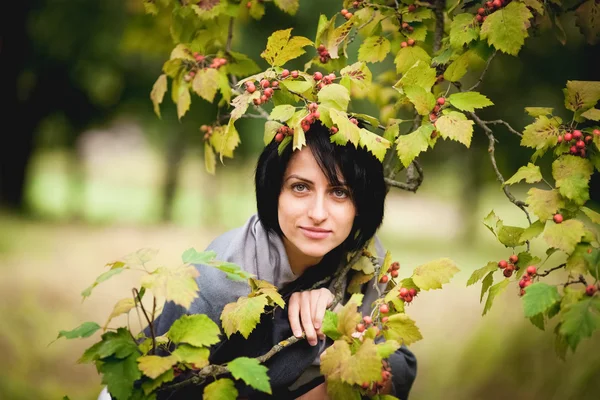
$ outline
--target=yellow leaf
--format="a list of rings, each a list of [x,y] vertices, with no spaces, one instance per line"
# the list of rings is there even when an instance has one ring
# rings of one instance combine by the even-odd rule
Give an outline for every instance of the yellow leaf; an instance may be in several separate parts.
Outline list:
[[[147,376],[153,379],[155,379],[163,373],[170,369],[177,361],[176,357],[172,356],[163,357],[152,355],[148,356],[142,356],[137,359],[139,369]]]
[[[154,84],[150,96],[153,103],[155,114],[160,118],[161,116],[160,111],[160,107],[159,107],[163,100],[165,94],[167,90],[167,77],[165,74],[161,74]]]
[[[184,363],[193,364],[193,368],[200,369],[209,364],[209,358],[210,352],[208,348],[200,347],[196,347],[191,345],[185,344],[180,344],[175,350],[172,354],[176,358],[178,362]]]
[[[267,295],[262,295],[254,297],[241,297],[234,303],[227,304],[222,311],[221,318],[223,329],[228,337],[239,331],[246,339],[257,325],[264,310],[268,303]]]
[[[447,258],[443,258],[441,259],[435,260],[420,266],[415,269],[411,278],[418,287],[423,290],[438,289],[442,289],[442,284],[450,282],[450,280],[459,270],[453,261]]]
[[[205,142],[204,147],[205,153],[204,151],[204,156],[205,166],[206,170],[209,174],[214,175],[216,170],[216,157],[213,149],[211,145],[207,142]]]
[[[195,267],[185,264],[175,268],[160,267],[151,274],[142,278],[142,286],[152,291],[155,296],[160,297],[164,297],[167,301],[170,300],[182,306],[187,309],[197,295],[198,290],[198,286],[195,279],[200,275]]]
[[[414,321],[404,313],[400,313],[390,316],[386,325],[388,329],[384,331],[384,337],[388,340],[395,340],[402,343],[407,346],[422,339],[422,336]]]
[[[261,53],[261,57],[267,61],[272,66],[280,66],[291,60],[296,58],[305,53],[303,47],[314,44],[308,38],[297,36],[290,38],[293,27],[288,29],[275,31],[268,39],[267,46],[265,50]]]
[[[212,68],[207,68],[198,71],[195,76],[192,85],[193,90],[201,97],[207,101],[212,103],[216,94],[217,90],[219,86],[219,73],[216,69]]]
[[[103,329],[106,330],[108,325],[112,319],[122,314],[128,313],[131,309],[135,307],[135,301],[131,298],[125,298],[118,301],[114,307],[112,312],[109,317],[104,326]]]

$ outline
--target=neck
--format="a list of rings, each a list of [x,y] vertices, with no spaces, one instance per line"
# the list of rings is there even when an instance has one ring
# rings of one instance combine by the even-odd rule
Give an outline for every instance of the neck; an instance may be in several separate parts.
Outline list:
[[[322,259],[322,257],[315,257],[309,256],[300,252],[287,238],[283,238],[284,245],[288,259],[292,271],[295,276],[300,276],[309,268],[319,263]]]

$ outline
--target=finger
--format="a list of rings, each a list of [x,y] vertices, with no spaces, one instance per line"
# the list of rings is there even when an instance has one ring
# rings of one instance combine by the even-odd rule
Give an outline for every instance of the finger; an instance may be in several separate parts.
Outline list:
[[[313,324],[316,329],[320,330],[328,304],[330,304],[330,299],[327,293],[322,293],[319,298],[316,307],[316,311],[313,315]]]
[[[301,299],[300,314],[303,328],[307,339],[310,345],[317,345],[317,338],[315,330],[312,323],[312,317],[310,311],[310,294],[307,292],[303,292]]]
[[[302,337],[302,329],[299,318],[300,302],[300,293],[293,293],[289,300],[288,309],[288,317],[292,331],[295,337]]]

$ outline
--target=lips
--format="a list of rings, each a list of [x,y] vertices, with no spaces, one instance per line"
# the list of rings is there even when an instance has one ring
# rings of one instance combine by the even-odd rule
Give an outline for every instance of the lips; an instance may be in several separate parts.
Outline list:
[[[300,227],[301,230],[305,236],[311,239],[323,239],[329,236],[332,232],[332,231],[320,228],[308,227]]]

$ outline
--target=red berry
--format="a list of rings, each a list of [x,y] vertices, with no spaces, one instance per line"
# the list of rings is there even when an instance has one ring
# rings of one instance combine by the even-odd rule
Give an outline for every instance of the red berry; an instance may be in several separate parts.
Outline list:
[[[266,79],[264,79],[260,81],[260,84],[262,88],[268,88],[270,86],[270,82]]]
[[[250,93],[254,93],[256,90],[256,89],[255,85],[251,83],[251,84],[247,86],[246,90]]]
[[[290,72],[289,70],[285,69],[281,72],[281,76],[284,78],[288,76],[289,76]]]
[[[514,264],[516,264],[518,261],[518,256],[513,254],[509,257],[509,261]]]
[[[579,139],[583,136],[581,131],[579,130],[574,130],[573,132],[573,136],[575,139]]]
[[[522,287],[520,290],[520,296],[524,296],[525,295],[525,291]]]
[[[389,279],[387,275],[385,275],[381,277],[380,282],[381,283],[387,283]]]
[[[256,99],[254,99],[253,102],[255,105],[259,105],[263,103],[262,102],[260,98]]]
[[[251,8],[252,6],[252,2],[250,1],[249,0],[246,4],[247,9],[248,8]]]
[[[501,0],[493,0],[493,4],[495,8],[500,8],[502,7],[502,3]]]
[[[530,280],[528,280],[527,282],[526,280],[525,287],[527,287],[533,284],[534,283]]]
[[[435,130],[433,131],[432,132],[430,136],[431,139],[435,138],[437,135],[437,131]]]
[[[384,370],[382,371],[381,372],[382,377],[384,380],[388,380],[391,376],[391,373],[389,371],[385,370]]]
[[[352,18],[353,14],[350,12],[349,12],[344,15],[344,16],[346,20],[348,20]]]
[[[368,389],[370,385],[369,382],[363,382],[361,385],[362,388],[364,389]]]
[[[407,44],[410,46],[414,46],[415,42],[415,40],[413,39],[408,39]]]
[[[437,104],[442,105],[446,104],[445,103],[445,98],[441,97],[437,99]]]
[[[412,288],[409,289],[409,294],[413,297],[414,297],[418,294],[417,293],[416,289]]]
[[[493,7],[493,2],[491,1],[487,1],[485,4],[488,9],[492,9],[494,6]]]
[[[482,15],[478,14],[476,16],[476,20],[479,22],[483,22],[484,17]]]
[[[577,141],[575,146],[579,149],[581,149],[585,148],[585,142],[581,140]]]
[[[557,143],[562,143],[563,139],[563,136],[561,135],[560,134],[557,138]]]
[[[318,107],[318,104],[314,102],[311,102],[308,106],[308,110],[312,112],[316,111]]]
[[[433,113],[438,113],[440,111],[440,107],[441,106],[437,105],[433,108]]]
[[[563,222],[563,216],[560,214],[555,214],[553,217],[554,222],[558,224],[562,222]]]
[[[504,269],[506,268],[508,264],[507,261],[503,260],[500,260],[498,264],[499,268]]]
[[[313,115],[314,119],[319,119],[320,117],[320,113],[319,111],[315,111],[312,115]]]
[[[514,270],[507,268],[503,270],[503,275],[507,278],[512,276],[513,271]]]
[[[355,118],[350,118],[350,122],[351,122],[356,125],[358,125],[358,120]]]
[[[404,299],[405,302],[408,303],[412,302],[413,298],[414,297],[409,294],[405,296]]]
[[[578,148],[574,145],[570,147],[570,153],[574,155],[578,154]]]
[[[400,297],[404,297],[409,294],[409,290],[406,288],[402,287],[399,292]]]
[[[598,129],[594,129],[593,132],[594,135],[599,136],[600,136],[600,130]]]
[[[328,76],[329,80],[333,81],[333,79],[334,81],[336,77],[335,73],[330,73]]]
[[[330,130],[331,133],[334,134],[338,132],[338,128],[334,126],[335,127],[331,127]]]
[[[527,274],[530,275],[535,275],[537,270],[535,266],[528,266],[526,270]]]
[[[294,71],[292,71],[291,74],[292,78],[298,78],[299,74],[300,73],[296,70]]]
[[[392,262],[391,268],[394,270],[399,270],[400,268],[400,264],[398,262],[394,262],[393,264]]]
[[[564,134],[564,140],[568,142],[571,141],[573,137],[571,133],[568,132]]]
[[[365,325],[361,323],[359,323],[358,325],[357,323],[356,330],[359,332],[364,332],[365,330]]]
[[[416,5],[412,4],[408,6],[408,11],[410,12],[414,12],[416,9],[417,8]]]
[[[313,76],[316,81],[320,81],[323,77],[323,74],[322,73],[317,71],[318,72],[315,72]]]
[[[589,296],[593,296],[595,293],[597,289],[596,288],[594,285],[588,285],[586,288],[586,294]]]
[[[586,156],[586,152],[585,149],[581,149],[579,152],[579,154],[581,157],[585,157]]]
[[[484,8],[479,8],[477,11],[478,14],[483,16],[484,14],[485,16],[485,12],[486,12]]]
[[[325,51],[326,49],[326,47],[322,44],[318,46],[318,51],[321,52]]]
[[[383,314],[387,314],[389,312],[389,308],[387,304],[382,304],[380,307],[380,312]]]
[[[260,98],[263,103],[267,102],[268,100],[268,99],[267,95],[263,94]]]
[[[522,280],[518,282],[520,283],[519,284],[520,288],[524,288],[526,286],[526,282],[528,281]]]
[[[386,316],[384,318],[383,316],[381,320],[382,322],[383,323],[388,323],[386,322],[390,319]]]
[[[409,26],[410,25],[406,22],[404,22],[403,21],[402,26],[403,29],[407,29]]]
[[[271,88],[265,88],[263,92],[267,97],[271,97],[273,94],[273,89]]]
[[[371,317],[367,315],[368,316],[364,316],[363,319],[364,323],[368,325],[372,324],[372,319]]]
[[[435,121],[437,119],[437,115],[434,113],[432,113],[429,115],[430,121]]]
[[[342,15],[346,15],[348,12],[348,10],[346,9],[342,9],[341,12]]]
[[[284,134],[282,133],[277,133],[275,136],[275,138],[276,142],[280,143],[283,139],[284,138]]]
[[[408,43],[406,41],[402,41],[404,42],[401,42],[401,47],[404,48],[408,46]]]
[[[593,137],[591,136],[586,136],[584,140],[586,144],[587,143],[590,143],[593,139]]]
[[[326,56],[321,56],[320,58],[319,56],[319,61],[323,64],[327,63],[328,59]]]
[[[320,91],[322,89],[326,86],[324,82],[319,82],[319,84],[317,86]]]

